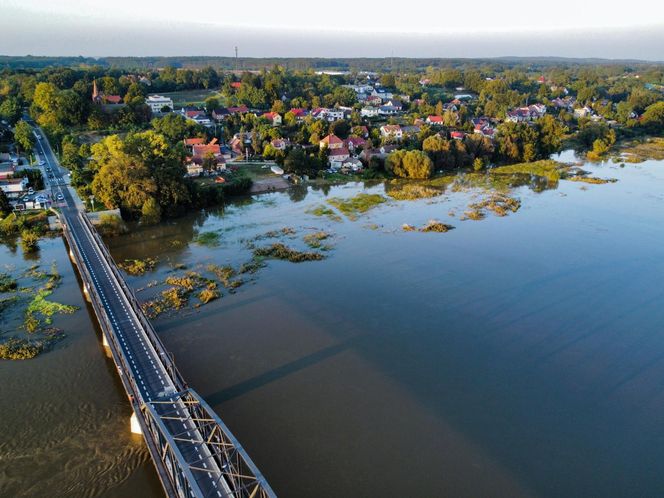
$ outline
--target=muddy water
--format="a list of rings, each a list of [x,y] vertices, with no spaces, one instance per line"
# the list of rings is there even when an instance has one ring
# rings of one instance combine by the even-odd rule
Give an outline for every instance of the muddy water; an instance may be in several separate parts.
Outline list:
[[[239,265],[249,259],[248,239],[287,226],[298,232],[278,240],[303,249],[302,234],[321,229],[334,233],[333,247],[325,261],[296,264],[272,260],[242,287],[205,306],[159,317],[154,323],[185,377],[210,403],[238,437],[281,497],[384,496],[658,496],[664,487],[660,463],[664,454],[664,336],[663,243],[664,163],[650,162],[621,168],[616,165],[587,166],[596,176],[618,178],[617,184],[591,185],[562,181],[554,188],[537,192],[525,186],[512,191],[522,202],[521,210],[501,219],[492,215],[481,221],[459,221],[459,216],[480,192],[450,192],[431,200],[386,203],[353,220],[337,222],[306,213],[334,196],[348,198],[359,192],[384,193],[383,185],[350,184],[322,190],[304,188],[262,196],[216,211],[198,213],[108,241],[116,259],[158,257],[156,271],[127,280],[147,300],[178,263],[204,274],[207,263]],[[110,362],[105,360],[86,309],[55,320],[69,335],[54,351],[28,362],[0,362],[0,409],[4,429],[0,437],[0,496],[159,496],[159,488],[142,444],[127,432],[129,410]],[[61,241],[44,244],[42,261],[57,259],[64,280],[53,300],[84,306]],[[402,223],[420,226],[433,217],[457,227],[446,234],[404,233]],[[206,248],[193,242],[197,232],[218,231],[220,245]],[[19,266],[27,263],[3,247],[2,262]]]
[[[27,361],[0,361],[0,419],[2,423],[0,434],[0,497],[92,497],[163,496],[145,447],[140,438],[129,433],[130,408],[111,362],[105,355],[100,343],[100,336],[80,291],[62,239],[40,241],[39,261],[47,270],[54,260],[62,277],[62,285],[48,298],[59,302],[79,306],[80,310],[72,315],[55,316],[53,324],[66,332],[67,337],[56,345],[53,351]],[[0,262],[2,270],[16,274],[35,263],[35,257],[24,258],[19,247],[14,253],[5,246],[0,246]],[[0,331],[13,335],[17,331],[5,329],[10,323],[13,328],[21,321],[6,310],[7,315],[0,317]]]
[[[204,273],[207,263],[239,265],[250,256],[246,239],[289,225],[299,233],[281,241],[302,248],[301,234],[321,229],[335,233],[334,247],[325,261],[296,264],[273,260],[249,283],[209,305],[157,318],[156,327],[187,379],[212,405],[239,438],[279,495],[293,497],[381,496],[601,496],[658,495],[664,487],[664,474],[657,463],[664,457],[664,335],[664,291],[661,284],[664,271],[664,163],[650,162],[621,168],[617,165],[586,166],[598,176],[618,179],[617,184],[591,185],[562,181],[554,188],[538,192],[523,186],[512,191],[523,202],[520,211],[503,218],[490,215],[482,221],[460,221],[458,217],[479,192],[449,192],[437,199],[386,203],[351,221],[336,222],[306,213],[332,196],[350,197],[359,192],[383,193],[383,185],[350,184],[323,190],[300,188],[292,192],[270,194],[217,211],[199,213],[109,241],[115,259],[159,257],[156,271],[128,279],[145,300],[160,287],[147,288],[173,273],[176,263]],[[404,233],[400,228],[403,222],[420,226],[433,217],[457,227],[447,234]],[[221,235],[218,247],[204,247],[192,242],[197,232],[217,231]]]

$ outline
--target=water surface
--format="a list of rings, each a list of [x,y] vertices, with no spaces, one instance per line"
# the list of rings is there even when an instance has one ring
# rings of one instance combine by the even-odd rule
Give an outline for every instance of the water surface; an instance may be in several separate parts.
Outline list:
[[[189,383],[203,395],[235,433],[280,496],[297,497],[376,496],[656,496],[664,487],[659,461],[664,457],[664,361],[663,308],[664,234],[661,211],[664,188],[664,164],[652,161],[623,168],[612,164],[584,166],[598,176],[620,180],[615,184],[591,185],[561,181],[557,188],[536,192],[524,186],[513,191],[523,202],[520,211],[503,218],[490,215],[482,221],[458,220],[477,192],[451,192],[432,200],[389,202],[352,221],[336,222],[306,213],[332,196],[349,197],[359,192],[383,193],[383,185],[348,184],[323,190],[300,188],[292,192],[269,194],[215,211],[199,213],[108,241],[115,259],[159,257],[157,271],[128,280],[145,300],[159,287],[141,290],[173,273],[175,263],[203,272],[207,263],[239,265],[250,256],[246,239],[289,225],[299,232],[284,243],[302,248],[301,235],[318,228],[334,232],[334,247],[325,261],[296,264],[271,260],[251,283],[213,303],[156,319],[157,329]],[[447,234],[404,233],[402,223],[421,225],[433,217],[457,227]],[[211,248],[192,243],[196,232],[220,231],[220,246]]]

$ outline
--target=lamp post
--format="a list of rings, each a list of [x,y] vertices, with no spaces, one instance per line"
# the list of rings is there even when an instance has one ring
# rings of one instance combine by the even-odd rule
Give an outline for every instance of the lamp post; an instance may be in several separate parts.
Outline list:
[[[94,195],[90,195],[89,198],[91,202],[92,208],[93,213],[95,209],[94,206]]]

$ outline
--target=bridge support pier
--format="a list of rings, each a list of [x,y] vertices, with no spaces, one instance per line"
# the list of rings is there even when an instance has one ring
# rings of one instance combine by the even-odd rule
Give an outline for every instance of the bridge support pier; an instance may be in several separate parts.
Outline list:
[[[142,431],[137,417],[135,413],[132,413],[131,417],[130,418],[130,423],[131,433],[135,434],[142,435]]]
[[[76,259],[72,250],[70,248],[69,253],[70,258],[74,264],[78,264],[76,263]]]
[[[110,345],[105,334],[102,331],[102,342],[103,346],[108,347],[110,347]]]
[[[84,283],[83,288],[85,298],[88,302],[92,302],[91,299],[89,292],[87,283]]]

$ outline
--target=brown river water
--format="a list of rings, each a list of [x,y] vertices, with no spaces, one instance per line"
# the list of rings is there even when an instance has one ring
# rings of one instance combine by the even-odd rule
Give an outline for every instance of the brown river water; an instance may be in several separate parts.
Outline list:
[[[321,229],[333,234],[326,260],[298,263],[271,261],[234,292],[199,308],[192,307],[158,316],[154,325],[191,386],[202,394],[237,436],[280,497],[523,496],[657,496],[664,487],[660,462],[664,456],[664,305],[664,223],[664,163],[651,161],[637,165],[585,166],[597,176],[618,179],[617,183],[594,185],[564,181],[547,190],[518,187],[511,192],[523,202],[518,212],[477,221],[458,219],[477,191],[451,192],[430,200],[387,202],[351,220],[336,221],[307,212],[334,197],[348,198],[361,191],[383,194],[384,186],[353,183],[322,190],[307,188],[265,195],[149,227],[134,227],[129,234],[107,240],[115,259],[157,257],[156,270],[127,280],[145,301],[165,287],[152,285],[180,272],[175,265],[205,274],[208,263],[238,266],[250,258],[249,240],[288,226],[296,233],[253,242],[259,247],[277,241],[303,250],[302,235]],[[54,323],[69,335],[51,351],[31,361],[0,362],[0,410],[4,428],[0,437],[0,496],[160,496],[161,492],[142,441],[128,432],[129,408],[112,365],[106,357],[60,238],[42,242],[41,261],[57,262],[64,279],[52,299],[84,308],[73,315],[58,316]],[[420,226],[433,217],[457,227],[446,234],[402,232],[402,223]],[[19,252],[0,247],[0,262],[17,268],[28,265]],[[197,233],[219,233],[219,244],[211,247],[195,243]]]

